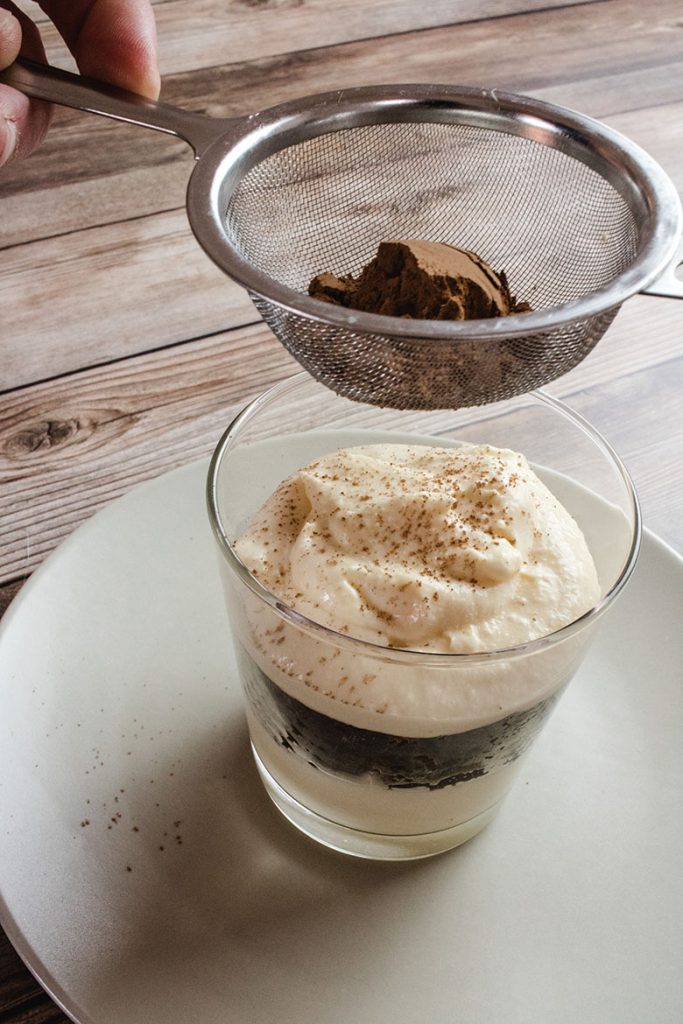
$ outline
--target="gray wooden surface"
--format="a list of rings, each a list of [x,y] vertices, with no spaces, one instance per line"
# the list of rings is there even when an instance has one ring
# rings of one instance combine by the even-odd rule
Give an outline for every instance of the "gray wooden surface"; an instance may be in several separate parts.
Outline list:
[[[296,365],[259,321],[248,298],[210,263],[192,239],[184,214],[184,188],[192,161],[188,149],[177,140],[62,109],[40,153],[0,172],[0,613],[45,556],[86,517],[139,482],[210,452],[234,410],[268,385],[290,373]],[[523,92],[573,107],[604,120],[649,150],[683,191],[683,13],[680,0],[609,0],[564,4],[559,0],[345,0],[332,6],[324,0],[196,0],[158,0],[157,11],[164,100],[220,116],[244,114],[286,99],[352,84],[406,81],[465,83]],[[584,363],[551,387],[607,435],[628,465],[641,495],[646,525],[683,552],[683,303],[638,295],[627,303],[601,343]],[[0,934],[0,1020],[20,1024],[65,1021]],[[74,64],[37,7],[24,0],[21,5],[41,23],[50,61],[71,69]]]

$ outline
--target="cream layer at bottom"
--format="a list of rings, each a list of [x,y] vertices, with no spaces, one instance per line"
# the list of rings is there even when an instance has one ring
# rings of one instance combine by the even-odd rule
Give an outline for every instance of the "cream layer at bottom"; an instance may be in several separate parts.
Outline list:
[[[318,767],[274,740],[250,710],[248,716],[251,739],[255,749],[268,771],[287,793],[309,809],[334,822],[358,830],[387,835],[415,835],[447,829],[467,821],[497,804],[508,792],[519,770],[523,757],[482,776],[438,789],[424,787],[390,788],[371,775],[347,776]]]

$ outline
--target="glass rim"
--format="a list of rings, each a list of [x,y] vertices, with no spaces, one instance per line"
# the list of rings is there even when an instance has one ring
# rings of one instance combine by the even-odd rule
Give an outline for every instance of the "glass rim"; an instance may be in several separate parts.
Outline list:
[[[642,517],[639,500],[629,473],[621,459],[609,442],[581,415],[561,401],[539,389],[520,396],[517,400],[533,399],[549,407],[570,421],[593,441],[616,469],[626,489],[632,516],[631,543],[622,568],[607,592],[589,609],[576,619],[553,631],[528,641],[491,651],[473,652],[440,652],[388,646],[344,634],[307,617],[283,601],[262,585],[252,574],[236,553],[221,519],[218,498],[218,480],[223,460],[239,430],[265,406],[291,389],[295,389],[306,380],[313,384],[318,383],[304,370],[269,388],[247,404],[232,420],[222,435],[213,453],[207,474],[206,497],[209,520],[222,554],[235,575],[282,619],[320,639],[349,650],[412,665],[428,664],[432,667],[487,663],[525,656],[555,645],[582,631],[600,617],[620,594],[634,570],[642,540]]]

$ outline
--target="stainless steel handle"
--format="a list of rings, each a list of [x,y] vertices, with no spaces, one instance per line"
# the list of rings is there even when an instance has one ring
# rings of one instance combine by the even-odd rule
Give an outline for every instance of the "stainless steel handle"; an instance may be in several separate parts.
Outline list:
[[[8,85],[31,97],[71,107],[178,136],[189,144],[198,159],[204,150],[234,123],[232,119],[218,119],[147,99],[135,93],[24,58],[19,58],[0,74],[0,83]]]
[[[663,273],[654,283],[642,290],[642,294],[647,294],[664,297],[683,299],[683,277],[678,276],[679,268],[683,270],[683,240],[682,238],[673,259]]]

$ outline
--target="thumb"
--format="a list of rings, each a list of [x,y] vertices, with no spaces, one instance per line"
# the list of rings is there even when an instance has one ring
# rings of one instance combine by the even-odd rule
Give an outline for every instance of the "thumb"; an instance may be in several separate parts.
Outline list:
[[[16,157],[26,155],[41,141],[48,127],[50,116],[50,105],[32,100],[8,86],[0,85],[0,167]],[[38,59],[44,59],[44,52],[37,31],[31,22],[25,19],[27,32],[22,34],[22,23],[12,12],[0,5],[0,70],[9,66],[17,57],[23,42],[27,53]]]
[[[15,60],[18,55],[21,44],[22,36],[21,26],[17,18],[7,9],[0,7],[0,70],[6,68]]]
[[[6,87],[0,86],[0,167],[8,162],[14,154],[17,147],[17,128],[14,116],[16,104],[13,102],[12,91]],[[0,7],[0,70],[9,66],[17,57],[20,49],[22,36],[21,27],[18,20],[6,9]]]

